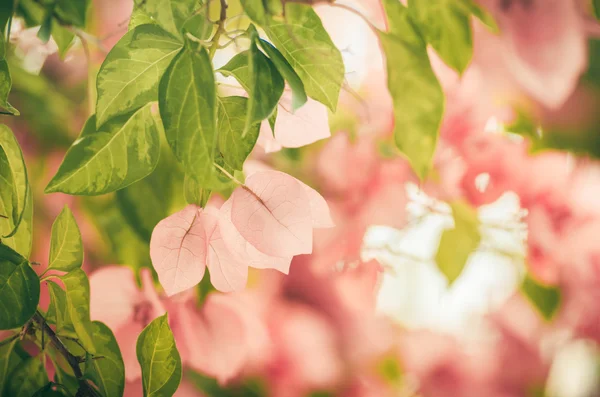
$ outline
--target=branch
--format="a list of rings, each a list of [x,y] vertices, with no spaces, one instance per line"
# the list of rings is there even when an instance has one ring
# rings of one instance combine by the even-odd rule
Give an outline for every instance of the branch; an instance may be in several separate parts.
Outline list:
[[[226,0],[220,0],[221,9],[220,10],[220,17],[219,17],[217,29],[214,36],[213,35],[212,44],[209,50],[209,55],[210,59],[212,59],[219,45],[219,40],[221,36],[225,30],[225,21],[227,17],[227,11],[228,5]]]
[[[83,379],[83,374],[79,366],[80,360],[79,358],[69,352],[67,348],[48,324],[39,312],[36,312],[32,318],[32,321],[47,335],[55,349],[64,357],[69,365],[72,369],[75,376],[78,380],[79,385],[79,389],[76,396],[79,397],[96,397],[100,395],[97,392],[87,381]]]

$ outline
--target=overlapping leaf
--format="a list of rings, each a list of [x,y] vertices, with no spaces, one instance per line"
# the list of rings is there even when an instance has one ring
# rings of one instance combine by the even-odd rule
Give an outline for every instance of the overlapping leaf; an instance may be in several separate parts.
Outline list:
[[[85,273],[82,269],[76,269],[61,277],[65,287],[68,312],[75,331],[79,340],[88,353],[96,353],[94,342],[94,329],[90,317],[90,301],[89,282]]]
[[[112,331],[103,323],[95,320],[92,324],[94,335],[94,342],[97,354],[103,358],[92,360],[85,372],[85,376],[92,380],[104,396],[112,396],[119,397],[123,396],[125,381],[125,369],[123,359],[119,347]]]
[[[26,323],[35,313],[39,300],[40,292],[39,279],[27,261],[17,253],[5,245],[0,245],[0,330],[5,330],[19,327]]]
[[[5,202],[4,207],[11,206],[12,210],[10,213],[1,214],[9,217],[14,228],[1,237],[12,237],[17,231],[25,213],[30,190],[26,166],[21,149],[15,137],[10,128],[5,125],[0,125],[0,156],[0,168],[2,168],[0,175],[8,187],[7,191],[11,191],[11,204]],[[6,192],[2,197],[6,197]]]

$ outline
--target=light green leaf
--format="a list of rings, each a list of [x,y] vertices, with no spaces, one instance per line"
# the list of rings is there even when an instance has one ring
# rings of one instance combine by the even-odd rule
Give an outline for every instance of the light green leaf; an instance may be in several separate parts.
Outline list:
[[[324,104],[335,112],[341,87],[344,79],[345,70],[340,51],[335,46],[324,28],[318,15],[310,6],[297,3],[286,3],[286,19],[281,21],[270,18],[264,28],[268,36],[301,78],[308,96]]]
[[[267,55],[281,75],[288,83],[292,91],[292,110],[297,110],[306,103],[307,97],[303,82],[289,63],[278,50],[270,43],[259,38],[258,42],[260,46]]]
[[[454,228],[445,230],[442,234],[437,254],[435,258],[439,269],[446,277],[451,285],[460,275],[470,255],[479,245],[481,237],[478,227],[479,223],[476,211],[467,204],[460,202],[456,202],[451,205],[454,219]]]
[[[4,396],[8,394],[5,389],[10,379],[10,376],[12,372],[22,361],[21,357],[15,352],[15,347],[20,340],[17,338],[9,342],[0,341],[0,396]]]
[[[416,173],[422,178],[426,176],[430,168],[436,145],[444,109],[444,98],[442,89],[430,65],[425,43],[411,21],[406,8],[399,1],[387,0],[385,4],[391,33],[379,32],[380,42],[386,56],[388,76],[388,88],[393,100],[395,121],[394,134],[396,143],[401,152],[407,157]]]
[[[246,123],[242,128],[245,132],[250,126],[267,118],[273,113],[283,93],[284,87],[284,81],[281,75],[273,64],[263,53],[259,51],[255,41],[252,41],[249,50],[238,54],[232,58],[229,62],[217,71],[226,76],[234,76],[242,86],[249,93],[248,112],[242,112],[246,114]]]
[[[70,24],[79,27],[85,27],[86,17],[86,13],[89,2],[88,0],[57,0],[55,4],[54,13],[63,21],[67,24]]]
[[[123,396],[125,381],[125,373],[124,364],[121,353],[113,332],[103,322],[93,321],[94,339],[97,354],[103,358],[92,360],[85,373],[86,378],[91,379],[104,396],[119,397]]]
[[[495,33],[499,33],[499,28],[496,22],[490,13],[477,3],[473,0],[463,0],[459,3],[467,8],[471,14],[481,21],[491,32]],[[597,2],[599,0],[593,0]]]
[[[158,84],[161,77],[173,58],[182,47],[182,43],[158,26],[151,24],[145,24],[137,27],[125,34],[111,50],[104,61],[98,73],[97,80],[97,89],[98,99],[96,107],[97,125],[99,127],[112,117],[129,113],[152,101],[156,101],[158,94]]]
[[[214,24],[205,16],[204,12],[197,12],[188,18],[183,25],[182,30],[192,35],[196,38],[202,40],[208,40],[212,33]]]
[[[68,311],[74,329],[77,334],[79,340],[88,353],[95,354],[94,336],[94,332],[90,318],[90,298],[89,281],[84,271],[79,268],[60,277],[65,285]]]
[[[77,335],[74,329],[70,316],[70,312],[65,291],[58,285],[52,281],[48,281],[47,283],[50,296],[50,304],[46,316],[46,320],[50,323],[56,325],[56,333],[62,336],[76,337]]]
[[[159,159],[160,141],[155,120],[151,113],[151,103],[138,110],[130,116],[126,115],[115,118],[104,124],[99,131],[94,131],[95,117],[91,116],[86,123],[80,137],[69,149],[57,173],[45,189],[45,193],[60,192],[76,195],[97,195],[111,192],[125,187],[149,175],[154,169]]]
[[[561,293],[560,289],[554,286],[550,286],[544,285],[538,282],[528,274],[527,274],[521,287],[521,291],[525,296],[534,306],[543,317],[548,321],[552,320],[552,319],[560,307],[561,299]]]
[[[162,78],[159,91],[159,106],[167,140],[175,156],[182,164],[186,173],[191,175],[200,183],[208,183],[213,177],[215,172],[213,165],[217,140],[216,129],[216,88],[212,66],[205,48],[200,48],[196,51],[185,48],[174,60]]]
[[[180,35],[181,28],[186,20],[193,14],[196,7],[200,7],[202,6],[201,2],[194,0],[143,0],[138,1],[139,7],[143,10],[165,30],[176,37]]]
[[[6,395],[12,397],[30,397],[34,395],[36,391],[46,385],[49,381],[43,364],[40,357],[30,357],[17,366],[12,373],[7,386],[7,391]]]
[[[2,168],[8,167],[8,170],[0,171],[0,175],[4,176],[10,174],[11,182],[7,181],[7,186],[12,186],[12,213],[2,215],[9,216],[14,226],[12,230],[1,237],[12,237],[17,231],[25,213],[30,190],[26,166],[22,152],[16,139],[10,128],[5,125],[0,125],[0,149],[4,155],[0,161]],[[9,179],[7,177],[2,179]]]
[[[73,44],[75,35],[72,32],[61,25],[54,20],[52,28],[52,36],[56,43],[58,47],[58,53],[61,59],[65,59],[64,58],[66,54]]]
[[[260,127],[260,123],[256,123],[250,128],[245,136],[241,136],[245,123],[245,115],[248,99],[241,97],[231,96],[219,98],[218,117],[219,145],[220,154],[221,152],[225,165],[232,169],[241,171],[245,160],[252,151],[258,138]]]
[[[26,258],[30,255],[32,244],[33,214],[33,203],[32,192],[29,188],[25,211],[17,232],[12,237],[6,238],[2,238],[2,243],[10,247]],[[8,188],[12,183],[12,181],[6,159],[6,157],[1,149],[0,151],[0,181],[3,186],[0,190],[0,214],[10,214],[13,208],[12,197]],[[0,236],[8,234],[14,229],[14,225],[11,220],[0,217]]]
[[[173,395],[177,389],[181,380],[182,374],[182,366],[180,356],[178,351],[170,328],[168,324],[167,314],[166,314],[152,321],[142,332],[138,338],[136,346],[137,358],[142,370],[142,377],[144,396],[169,397]]]
[[[208,189],[206,189],[201,186],[192,178],[186,175],[184,181],[184,196],[188,204],[194,204],[199,206],[203,208],[208,201],[212,192]]]
[[[83,249],[80,231],[73,215],[69,208],[65,206],[52,225],[50,251],[48,268],[67,272],[81,267],[83,260]]]
[[[138,7],[135,7],[131,15],[128,26],[128,32],[134,29],[138,26],[146,24],[156,24],[156,21],[149,16],[144,10]]]
[[[0,252],[0,330],[6,330],[16,328],[22,326],[32,317],[36,310],[39,301],[40,291],[39,280],[35,272],[23,257],[21,263],[16,263],[7,255],[3,252]]]
[[[431,45],[445,63],[460,74],[464,72],[471,60],[473,52],[473,40],[470,22],[470,12],[463,4],[463,0],[408,0],[409,11],[417,24],[419,29],[427,43]]]

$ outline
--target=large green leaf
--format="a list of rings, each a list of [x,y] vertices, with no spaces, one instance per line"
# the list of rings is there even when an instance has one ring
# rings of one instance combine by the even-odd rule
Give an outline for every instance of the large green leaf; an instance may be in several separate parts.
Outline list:
[[[172,332],[168,324],[167,313],[152,321],[142,332],[138,338],[136,346],[137,359],[141,367],[144,396],[169,397],[173,395],[177,389],[181,380],[182,374],[182,366],[180,356],[175,343]]]
[[[94,331],[90,317],[90,292],[88,279],[84,271],[80,268],[61,276],[61,278],[65,286],[68,310],[68,314],[71,319],[73,326],[79,340],[88,353],[95,353],[94,336]]]
[[[214,165],[216,142],[216,88],[212,66],[207,51],[203,47],[196,50],[186,48],[176,57],[162,78],[159,91],[159,107],[167,139],[176,157],[183,165],[185,172],[191,175],[199,182],[209,182],[214,174]]]
[[[430,168],[436,145],[444,109],[444,98],[442,89],[431,67],[425,43],[411,20],[407,10],[399,1],[387,0],[385,4],[391,33],[379,32],[380,41],[386,57],[388,77],[388,88],[393,100],[395,121],[394,134],[396,143],[401,152],[407,157],[416,173],[422,178],[426,176]]]
[[[51,236],[51,241],[48,268],[67,272],[81,267],[83,260],[83,249],[80,231],[73,215],[69,208],[65,206],[52,225]]]
[[[97,89],[98,99],[96,107],[97,123],[98,128],[113,116],[126,114],[152,101],[157,101],[158,82],[173,58],[182,47],[182,43],[158,26],[151,24],[139,25],[122,37],[106,57],[98,73],[97,80]]]
[[[238,54],[232,58],[229,62],[218,71],[226,76],[234,76],[242,86],[249,93],[248,110],[246,113],[246,123],[242,127],[245,132],[253,124],[269,117],[274,111],[284,90],[284,81],[277,69],[273,64],[258,48],[255,41],[252,41],[249,50]]]
[[[57,173],[45,189],[45,193],[60,192],[76,195],[97,195],[111,192],[125,187],[145,177],[153,171],[159,159],[160,140],[156,123],[151,111],[151,103],[138,110],[130,116],[126,115],[115,118],[104,124],[99,131],[95,131],[95,116],[90,117],[86,123],[80,137],[69,149]]]
[[[277,49],[270,43],[259,38],[258,43],[266,54],[268,55],[273,64],[288,84],[292,91],[292,110],[296,110],[306,103],[307,97],[303,82],[289,63]]]
[[[29,257],[32,246],[33,212],[33,202],[31,189],[29,189],[26,204],[25,211],[17,232],[11,237],[1,239],[2,243],[10,247],[26,258]],[[4,153],[0,149],[0,181],[2,184],[2,188],[0,188],[0,214],[11,213],[12,209],[12,195],[8,189],[11,179],[9,171]],[[15,228],[10,218],[6,219],[0,216],[0,236],[8,234]]]
[[[123,396],[125,381],[125,373],[124,364],[119,347],[112,331],[103,322],[93,321],[94,339],[97,354],[103,358],[92,360],[86,369],[85,376],[93,381],[100,391],[104,396],[119,397]]]
[[[41,388],[49,382],[43,363],[40,357],[30,357],[18,365],[11,374],[6,391],[6,396],[15,397],[31,397]]]
[[[461,74],[464,72],[471,60],[473,52],[473,37],[470,22],[470,10],[463,5],[463,0],[408,0],[408,6],[410,12],[417,24],[419,29],[427,43],[432,46],[446,64]]]
[[[219,149],[225,164],[232,169],[241,171],[245,160],[252,151],[258,138],[260,127],[260,123],[255,123],[248,131],[244,137],[242,133],[245,123],[245,114],[247,107],[247,99],[243,97],[231,96],[219,98],[218,117],[219,145]]]
[[[56,325],[56,333],[62,336],[76,337],[77,335],[73,327],[70,315],[70,309],[65,291],[57,284],[52,281],[48,281],[47,284],[50,297],[50,304],[46,316],[46,321]]]
[[[4,341],[0,341],[0,396],[4,396],[7,395],[5,388],[10,378],[12,372],[22,361],[21,357],[15,352],[15,348],[20,339],[17,338],[9,342]]]
[[[202,6],[202,2],[195,0],[138,0],[139,7],[162,27],[174,36],[179,36],[184,22],[193,14],[195,9]]]
[[[332,111],[336,110],[340,91],[344,78],[345,71],[341,53],[333,43],[323,26],[319,17],[309,5],[294,3],[286,3],[286,21],[273,18],[267,18],[267,24],[263,26],[269,38],[301,78],[308,96],[328,106]]]
[[[560,305],[561,301],[561,291],[557,287],[544,285],[538,282],[528,274],[523,281],[521,288],[522,292],[546,320],[552,320]]]
[[[11,213],[2,214],[5,216],[9,216],[14,226],[12,230],[1,237],[12,237],[16,233],[25,213],[30,190],[26,166],[22,152],[18,143],[12,131],[5,125],[0,125],[0,149],[4,155],[0,161],[1,168],[8,168],[4,171],[0,171],[0,175],[10,175],[10,182],[6,180],[6,186],[12,188],[12,205],[12,209]],[[8,179],[7,176],[2,179]]]
[[[435,258],[437,263],[438,267],[448,280],[451,285],[460,275],[466,264],[469,257],[476,249],[479,245],[481,237],[478,227],[479,223],[476,211],[467,204],[460,202],[456,202],[451,205],[454,219],[454,228],[445,230],[442,234],[438,250]]]
[[[38,276],[25,259],[19,256],[13,257],[16,253],[2,245],[2,251],[0,251],[0,330],[5,330],[19,327],[23,325],[32,317],[35,312],[39,302],[40,288]]]

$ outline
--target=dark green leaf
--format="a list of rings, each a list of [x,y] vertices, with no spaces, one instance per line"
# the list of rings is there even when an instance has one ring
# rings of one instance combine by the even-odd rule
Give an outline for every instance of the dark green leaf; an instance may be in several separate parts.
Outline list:
[[[292,91],[292,110],[296,110],[306,103],[307,97],[303,82],[287,60],[283,56],[272,44],[264,40],[259,39],[258,43],[266,54],[268,55],[273,64],[282,76],[288,83]]]
[[[8,97],[11,90],[12,85],[12,81],[7,61],[3,58],[0,62],[0,107],[4,109],[14,115],[18,116],[21,113],[8,102]]]
[[[15,346],[19,343],[19,339],[17,338],[9,342],[4,341],[0,341],[0,396],[4,396],[7,395],[5,388],[10,379],[10,376],[12,372],[22,361],[21,357],[15,352]]]
[[[600,19],[600,0],[592,0],[592,3],[594,15],[597,18],[595,19]]]
[[[52,18],[53,11],[53,7],[48,9],[39,30],[38,31],[37,36],[42,43],[47,43],[51,37],[53,21],[53,16]]]
[[[454,219],[454,228],[445,230],[442,235],[437,253],[435,258],[439,269],[446,277],[451,285],[460,275],[468,259],[471,254],[479,245],[481,237],[478,227],[479,223],[476,211],[467,204],[460,202],[456,202],[451,205]]]
[[[167,139],[176,157],[182,164],[186,173],[192,176],[200,183],[209,183],[215,174],[213,165],[217,140],[216,129],[216,90],[214,76],[211,62],[205,49],[201,48],[195,51],[185,48],[174,60],[162,78],[159,91],[159,107]]]
[[[30,357],[18,365],[11,374],[7,387],[7,391],[6,395],[12,397],[31,397],[41,388],[45,386],[49,381],[43,364],[40,357]]]
[[[158,83],[163,73],[182,46],[180,42],[158,26],[151,24],[145,24],[137,27],[127,33],[111,50],[104,61],[98,73],[97,80],[97,89],[98,99],[96,107],[97,125],[99,127],[112,117],[129,113],[152,101],[156,101],[158,96]]]
[[[48,383],[48,384],[37,391],[33,396],[34,397],[66,397],[66,396],[62,391],[62,387],[60,387],[51,382]]]
[[[242,97],[232,96],[228,97],[219,98],[218,117],[219,149],[225,164],[232,169],[241,171],[245,160],[252,151],[258,138],[260,127],[260,123],[254,123],[250,128],[244,137],[243,133],[245,122],[245,115],[248,99]]]
[[[119,347],[112,331],[103,323],[97,321],[93,322],[94,336],[94,341],[97,355],[103,357],[92,360],[85,373],[86,378],[91,379],[104,396],[111,396],[119,397],[123,396],[125,380],[124,364]]]
[[[36,274],[25,259],[19,263],[15,263],[9,259],[3,254],[0,258],[0,330],[6,330],[19,327],[23,325],[32,317],[36,310],[39,301],[40,291],[39,280]]]
[[[151,104],[147,104],[132,114],[115,118],[104,124],[99,131],[94,131],[95,116],[89,118],[80,137],[68,151],[57,173],[45,189],[45,193],[60,192],[76,195],[97,195],[111,192],[125,187],[149,175],[155,168],[159,158],[160,140],[155,120],[151,112]]]
[[[14,226],[12,230],[1,237],[12,237],[17,231],[22,221],[27,208],[27,203],[29,195],[29,184],[26,166],[21,149],[15,137],[10,128],[5,125],[0,125],[0,149],[4,155],[1,160],[2,168],[7,167],[8,169],[3,172],[0,171],[0,174],[10,174],[10,182],[6,180],[7,186],[12,186],[12,213],[2,214],[10,217]],[[7,164],[3,164],[5,160]]]
[[[544,285],[538,282],[528,274],[525,278],[521,287],[522,292],[546,320],[551,320],[556,313],[560,305],[561,299],[561,292],[557,287]]]
[[[180,356],[178,351],[170,328],[168,324],[167,314],[166,314],[152,321],[142,332],[137,341],[136,348],[137,358],[142,370],[142,377],[144,396],[169,397],[173,395],[177,389],[181,380],[182,374],[182,366]]]
[[[442,89],[431,67],[425,43],[411,21],[408,12],[399,1],[387,0],[387,14],[392,34],[379,32],[380,41],[386,57],[388,76],[388,88],[393,100],[395,121],[394,134],[396,143],[401,152],[409,159],[415,172],[423,179],[429,171],[434,153],[444,109],[444,98]]]
[[[69,208],[65,206],[52,225],[50,251],[48,268],[67,272],[81,267],[83,260],[83,249],[81,235],[76,221],[72,213]]]
[[[94,336],[94,332],[90,316],[90,297],[89,282],[85,272],[81,269],[77,269],[61,277],[65,286],[68,311],[74,329],[79,340],[88,353],[95,353]]]
[[[175,36],[179,36],[180,34],[181,28],[186,20],[192,15],[196,7],[202,6],[202,3],[196,0],[144,0],[138,1],[139,7],[143,10],[154,20],[169,33]]]
[[[57,16],[63,23],[73,25],[79,27],[85,27],[86,19],[86,13],[88,5],[89,0],[56,0],[56,6],[54,11]]]

